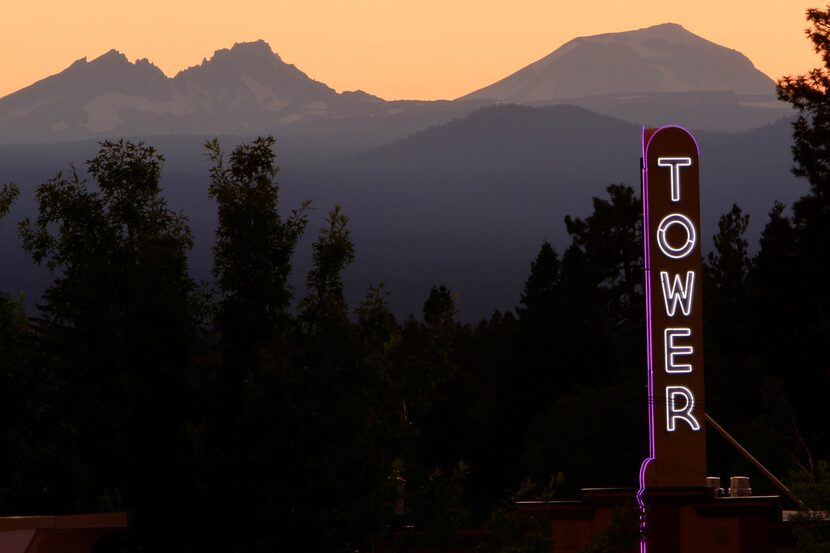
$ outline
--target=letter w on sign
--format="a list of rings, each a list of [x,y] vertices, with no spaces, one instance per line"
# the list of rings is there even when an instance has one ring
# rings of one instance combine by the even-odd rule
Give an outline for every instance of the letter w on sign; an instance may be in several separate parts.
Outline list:
[[[669,273],[661,270],[660,274],[663,296],[667,315],[671,317],[675,316],[676,309],[679,304],[684,316],[690,316],[694,288],[695,274],[692,270],[686,273],[685,284],[681,279],[680,274],[675,274],[673,280],[670,281]]]

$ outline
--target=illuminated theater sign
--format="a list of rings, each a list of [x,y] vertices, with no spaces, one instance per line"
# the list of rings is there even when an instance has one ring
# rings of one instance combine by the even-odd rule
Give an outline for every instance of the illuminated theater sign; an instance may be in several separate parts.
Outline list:
[[[643,165],[642,169],[644,234],[645,292],[647,315],[647,346],[649,457],[643,462],[640,474],[640,500],[651,489],[705,487],[706,473],[703,354],[702,347],[701,266],[702,262],[700,233],[699,154],[697,143],[688,131],[677,126],[643,130]]]

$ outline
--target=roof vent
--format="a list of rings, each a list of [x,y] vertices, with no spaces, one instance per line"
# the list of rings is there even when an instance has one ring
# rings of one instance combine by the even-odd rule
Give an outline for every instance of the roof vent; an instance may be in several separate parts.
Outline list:
[[[739,497],[750,496],[752,492],[750,485],[750,481],[749,477],[743,476],[734,476],[730,478],[730,484],[729,493],[730,497]]]
[[[724,495],[724,491],[721,485],[721,481],[720,477],[710,477],[712,476],[706,478],[706,484],[707,488],[713,489],[714,497],[721,497]]]

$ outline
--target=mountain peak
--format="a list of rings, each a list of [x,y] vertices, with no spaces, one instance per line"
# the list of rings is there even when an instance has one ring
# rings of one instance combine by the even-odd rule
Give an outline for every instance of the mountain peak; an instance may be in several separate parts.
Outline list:
[[[230,49],[229,51],[241,53],[250,53],[274,55],[275,54],[269,44],[264,39],[257,39],[259,40],[244,42],[236,42]]]
[[[275,60],[282,61],[278,54],[275,53],[267,42],[261,39],[255,41],[243,42],[236,42],[231,48],[216,50],[212,59],[228,56],[235,59],[265,60],[270,62]]]
[[[641,29],[642,30],[664,30],[683,31],[688,32],[682,25],[677,23],[671,22],[667,22],[665,23],[657,24],[652,26]]]
[[[213,56],[198,65],[179,72],[173,79],[173,86],[189,92],[199,91],[197,103],[212,113],[230,111],[263,110],[275,113],[284,112],[290,104],[302,110],[325,113],[331,108],[326,102],[338,100],[336,92],[325,85],[311,79],[293,65],[285,63],[263,39],[250,42],[237,42],[230,48],[216,50]],[[312,104],[316,107],[307,109],[303,107]]]
[[[195,72],[213,71],[218,69],[235,73],[242,68],[256,72],[272,70],[276,66],[285,65],[281,58],[274,52],[266,41],[260,39],[255,41],[235,43],[231,48],[224,48],[215,50],[212,57],[203,59],[200,64],[186,68],[178,73],[176,77],[191,75]]]
[[[707,44],[719,46],[691,32],[678,23],[668,22],[633,30],[612,32],[575,38],[550,54],[549,58],[558,52],[561,54],[567,52],[572,44],[585,42],[606,44],[613,43],[623,43],[629,45],[635,45],[643,43],[648,43],[655,40],[664,40],[674,45],[682,44],[686,46]]]
[[[98,57],[94,59],[88,63],[130,63],[126,55],[119,51],[115,49],[110,49],[110,50]]]
[[[487,99],[523,103],[551,102],[594,96],[620,94],[706,92],[722,91],[743,95],[773,95],[774,82],[755,68],[745,56],[734,50],[721,46],[692,33],[677,23],[664,23],[641,29],[580,37],[566,43],[538,61],[499,81],[464,97],[468,99]]]

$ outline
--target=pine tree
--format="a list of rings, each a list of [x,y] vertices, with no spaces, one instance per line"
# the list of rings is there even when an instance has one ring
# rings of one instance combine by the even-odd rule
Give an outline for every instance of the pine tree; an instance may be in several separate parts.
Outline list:
[[[19,189],[13,182],[0,187],[0,219],[7,215],[11,208],[15,200],[19,195]]]
[[[187,256],[193,242],[186,217],[169,209],[161,194],[160,178],[163,156],[142,143],[104,141],[98,154],[87,162],[87,171],[97,186],[93,187],[72,168],[68,177],[61,174],[37,187],[38,219],[24,221],[20,229],[24,248],[37,263],[45,262],[55,277],[44,295],[44,349],[58,356],[58,384],[62,390],[60,418],[77,439],[73,444],[85,464],[75,473],[91,480],[80,482],[74,508],[108,510],[125,508],[130,512],[132,535],[149,548],[188,540],[178,533],[184,526],[173,522],[181,516],[189,480],[184,383],[197,328],[195,316],[196,287],[187,270]]]
[[[830,7],[826,10],[818,9],[807,9],[807,19],[810,26],[805,32],[812,43],[814,51],[821,57],[822,66],[813,69],[804,75],[783,77],[778,81],[777,92],[779,99],[791,104],[799,115],[793,126],[794,130],[792,151],[796,165],[793,171],[798,176],[806,177],[811,187],[811,193],[826,206],[830,198],[830,150],[827,146],[830,142]]]
[[[565,223],[572,242],[563,255],[562,268],[562,294],[565,304],[562,308],[569,320],[562,325],[570,331],[563,343],[567,350],[565,362],[584,384],[598,384],[639,373],[643,358],[641,344],[644,328],[642,221],[642,205],[631,187],[618,184],[607,186],[608,199],[593,197],[593,212],[584,219],[565,217]],[[604,344],[601,349],[592,346],[598,343]]]
[[[558,255],[549,242],[545,241],[535,259],[531,264],[530,274],[525,284],[523,292],[520,298],[520,305],[516,310],[520,320],[523,324],[533,326],[544,332],[553,330],[553,322],[559,317],[557,301],[562,268]]]
[[[216,326],[220,336],[221,358],[212,368],[213,376],[206,401],[209,414],[201,459],[206,481],[202,508],[209,527],[217,528],[213,545],[223,549],[265,550],[275,545],[275,519],[286,512],[277,507],[282,465],[279,461],[287,447],[288,415],[292,404],[288,387],[292,377],[291,357],[295,323],[289,312],[293,291],[288,283],[296,246],[307,225],[308,202],[303,203],[285,218],[280,214],[274,137],[268,136],[234,146],[226,162],[218,140],[214,139],[204,144],[211,162],[209,194],[217,202],[218,220],[214,250],[214,273],[220,297],[216,317]]]
[[[721,217],[718,224],[719,232],[713,237],[715,249],[709,252],[703,269],[704,285],[704,295],[707,336],[719,341],[723,350],[741,348],[746,344],[747,323],[741,319],[749,314],[748,291],[748,278],[751,268],[751,262],[748,252],[748,244],[745,235],[749,222],[749,215],[744,213],[737,205],[733,205],[730,211]]]
[[[621,184],[607,186],[609,200],[593,197],[593,213],[584,220],[566,216],[565,221],[567,230],[572,239],[572,246],[580,249],[585,255],[596,283],[609,291],[608,300],[619,305],[623,317],[627,316],[628,308],[635,305],[639,308],[641,294],[637,287],[642,285],[642,201],[636,197],[632,188]]]
[[[793,141],[794,173],[807,179],[811,190],[792,205],[792,262],[789,275],[779,280],[791,282],[793,288],[778,287],[778,294],[790,297],[793,303],[795,323],[798,329],[790,355],[780,360],[779,370],[784,372],[788,389],[798,394],[799,422],[808,440],[826,452],[830,446],[830,429],[816,422],[822,418],[815,407],[823,401],[816,391],[830,387],[830,367],[823,344],[830,342],[830,294],[825,286],[830,277],[830,250],[827,246],[830,236],[830,8],[807,10],[808,36],[816,53],[821,57],[822,65],[801,76],[787,76],[778,81],[778,97],[792,105],[799,115],[794,124]],[[779,216],[773,228],[769,228],[769,238],[782,231],[787,232]],[[760,278],[771,284],[772,271]],[[782,338],[786,340],[791,332],[782,328]],[[774,243],[769,239],[766,244],[770,247]]]
[[[354,248],[351,237],[351,232],[348,228],[348,218],[342,211],[341,206],[336,206],[329,213],[325,221],[326,226],[321,229],[319,236],[313,245],[313,268],[308,272],[307,283],[308,295],[300,302],[300,309],[304,320],[311,327],[323,325],[343,326],[347,320],[347,307],[345,301],[342,274],[345,269],[354,259]]]
[[[279,187],[275,179],[278,172],[274,151],[275,139],[268,135],[233,148],[227,165],[217,139],[207,142],[205,146],[213,165],[210,170],[210,196],[217,201],[218,221],[214,251],[214,271],[221,294],[218,319],[228,357],[238,363],[255,363],[255,348],[274,340],[287,323],[287,311],[294,292],[287,283],[297,242],[305,230],[309,203],[305,201],[284,220],[279,211]]]

